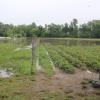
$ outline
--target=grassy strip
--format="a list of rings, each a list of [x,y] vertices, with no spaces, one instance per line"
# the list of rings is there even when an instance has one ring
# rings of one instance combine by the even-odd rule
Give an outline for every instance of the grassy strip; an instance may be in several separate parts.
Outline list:
[[[42,46],[44,45],[40,45],[39,50],[39,62],[42,67],[43,67],[45,73],[48,73],[46,74],[52,75],[53,73],[53,67],[52,66],[49,58],[44,47]]]
[[[51,47],[49,46],[51,45],[47,46],[46,44],[46,47],[54,63],[56,67],[60,67],[59,68],[64,70],[65,71],[69,73],[74,73],[74,66],[71,64],[63,57],[55,50]]]
[[[11,58],[11,63],[12,61],[14,66],[13,67],[16,72],[16,73],[25,74],[30,74],[32,69],[30,68],[32,68],[31,61],[31,50],[21,50],[23,51],[19,51],[15,52]]]

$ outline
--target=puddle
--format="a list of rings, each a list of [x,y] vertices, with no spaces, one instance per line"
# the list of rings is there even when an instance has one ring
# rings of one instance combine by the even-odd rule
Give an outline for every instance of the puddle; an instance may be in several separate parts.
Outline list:
[[[17,48],[13,51],[19,51],[23,48]]]
[[[25,49],[31,49],[32,48],[32,44],[30,44],[30,45],[25,47]]]
[[[0,37],[1,41],[3,39],[11,39],[11,37]]]
[[[15,52],[18,51],[27,49],[31,49],[32,48],[32,44],[29,45],[22,48],[17,48],[14,50]]]
[[[91,71],[87,70],[86,72],[90,74],[93,73]]]
[[[0,76],[1,78],[5,78],[9,77],[13,75],[13,73],[8,71],[5,69],[4,70],[0,70]]]

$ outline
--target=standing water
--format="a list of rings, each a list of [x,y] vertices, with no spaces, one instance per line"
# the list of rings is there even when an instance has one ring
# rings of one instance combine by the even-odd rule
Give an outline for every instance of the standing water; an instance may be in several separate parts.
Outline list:
[[[0,76],[1,78],[5,78],[9,77],[13,75],[13,73],[8,71],[5,69],[4,70],[0,70]]]

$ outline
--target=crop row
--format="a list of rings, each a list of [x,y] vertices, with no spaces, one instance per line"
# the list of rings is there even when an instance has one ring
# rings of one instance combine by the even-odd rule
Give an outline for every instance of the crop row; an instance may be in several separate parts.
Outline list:
[[[55,66],[59,68],[64,70],[65,71],[69,73],[73,73],[74,71],[74,66],[68,62],[65,58],[65,57],[62,56],[58,53],[60,52],[58,52],[52,48],[53,47],[49,45],[45,45],[46,48],[49,53],[52,60]]]
[[[76,58],[82,62],[82,63],[86,65],[87,68],[91,69],[96,70],[100,68],[100,47],[98,46],[92,46],[94,47],[88,46],[89,47],[75,46],[67,47],[63,45],[61,45],[57,47],[62,51],[67,53],[68,54],[69,54],[75,58]]]
[[[51,47],[63,57],[70,63],[74,66],[80,68],[84,69],[85,67],[86,69],[86,65],[80,60],[76,57],[74,57],[71,55],[67,53],[65,52],[67,51],[62,50],[57,46],[55,46],[51,45]],[[49,45],[50,45],[50,44],[49,43]]]

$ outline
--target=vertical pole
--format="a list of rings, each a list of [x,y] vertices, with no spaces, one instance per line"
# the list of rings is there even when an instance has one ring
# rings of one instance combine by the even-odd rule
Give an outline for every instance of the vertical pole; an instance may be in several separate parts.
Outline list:
[[[34,53],[34,39],[32,37],[32,65],[33,67],[33,63]]]
[[[100,79],[100,68],[99,70],[99,81]]]
[[[34,49],[35,50],[34,46],[35,42],[35,38],[32,37],[32,50],[31,48],[32,53],[31,66],[31,74],[35,73],[33,72],[33,68],[34,60],[33,62],[34,56],[34,51],[35,53]]]

